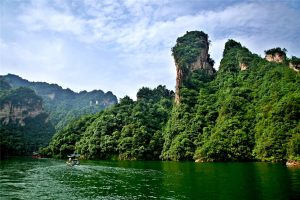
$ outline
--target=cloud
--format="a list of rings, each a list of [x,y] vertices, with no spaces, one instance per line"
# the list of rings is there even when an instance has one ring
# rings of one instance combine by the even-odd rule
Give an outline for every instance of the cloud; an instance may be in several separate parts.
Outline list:
[[[17,7],[19,13],[15,16],[10,16],[11,26],[2,25],[9,34],[1,34],[0,48],[6,48],[5,52],[1,51],[0,56],[5,59],[2,63],[14,69],[16,73],[21,70],[19,66],[27,66],[27,70],[35,69],[44,70],[53,77],[57,77],[58,83],[67,85],[78,90],[99,88],[115,91],[120,95],[130,94],[133,98],[137,90],[142,86],[149,86],[154,87],[159,84],[164,84],[173,90],[175,83],[175,68],[171,54],[171,49],[175,44],[176,38],[191,30],[202,30],[208,34],[212,43],[210,50],[212,56],[216,61],[216,68],[220,61],[225,42],[230,38],[235,39],[256,53],[262,54],[265,49],[280,46],[287,48],[291,55],[300,55],[299,45],[300,37],[300,25],[297,20],[300,16],[299,9],[300,5],[294,2],[254,1],[225,1],[227,2],[196,0],[198,1],[170,0],[104,0],[64,1],[60,0],[50,1],[32,0]],[[71,82],[77,76],[82,76],[81,82]],[[70,77],[66,83],[66,76],[62,77],[58,73],[69,74]],[[89,76],[93,77],[90,81]]]
[[[69,32],[75,35],[79,35],[83,34],[83,30],[85,25],[85,21],[71,14],[64,10],[63,12],[53,9],[49,4],[42,1],[32,1],[31,6],[24,9],[22,14],[18,18],[25,26],[30,31],[46,31],[65,32]]]
[[[192,15],[186,14],[175,18],[162,20],[158,19],[153,21],[156,15],[155,8],[168,5],[168,1],[150,1],[146,0],[140,1],[135,0],[117,1],[105,0],[107,1],[100,1],[84,0],[82,15],[78,15],[72,8],[61,10],[56,10],[48,4],[35,3],[32,7],[25,9],[23,14],[18,18],[28,27],[33,31],[48,30],[58,32],[70,32],[84,42],[102,42],[113,43],[119,46],[120,50],[126,52],[147,52],[152,49],[156,51],[158,49],[169,48],[173,45],[176,38],[188,30],[197,30],[202,29],[210,34],[213,39],[218,39],[226,37],[246,37],[255,34],[257,38],[262,36],[275,37],[275,39],[281,39],[285,35],[294,37],[299,33],[300,25],[296,20],[300,15],[295,9],[291,9],[284,5],[276,3],[269,4],[255,3],[244,3],[232,5],[227,7],[223,10],[211,10],[205,11]]]

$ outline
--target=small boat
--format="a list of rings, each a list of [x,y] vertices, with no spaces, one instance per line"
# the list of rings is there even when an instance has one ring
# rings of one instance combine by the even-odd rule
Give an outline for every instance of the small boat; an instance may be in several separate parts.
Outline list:
[[[66,163],[67,165],[71,166],[80,165],[79,159],[78,159],[80,156],[80,154],[70,154],[72,155],[68,155],[68,159],[69,158]]]
[[[38,158],[42,158],[42,156],[37,152],[33,152],[32,157],[33,158],[37,159]]]

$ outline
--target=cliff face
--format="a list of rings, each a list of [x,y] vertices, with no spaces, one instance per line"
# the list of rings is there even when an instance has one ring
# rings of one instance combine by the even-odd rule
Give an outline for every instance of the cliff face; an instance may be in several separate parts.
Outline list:
[[[37,151],[39,147],[45,146],[47,144],[54,132],[54,128],[50,121],[48,120],[49,116],[43,109],[42,102],[43,104],[42,98],[36,95],[34,91],[28,88],[20,87],[21,88],[14,89],[8,88],[0,89],[0,159],[3,157],[7,157],[13,155],[28,155],[35,151]]]
[[[25,120],[28,118],[34,118],[39,115],[43,113],[42,103],[42,99],[40,97],[36,96],[34,92],[32,90],[25,88],[18,88],[20,89],[12,90],[8,90],[5,94],[1,96],[0,107],[0,121],[3,125],[7,125],[11,123],[16,124],[23,126],[25,126],[26,125]]]
[[[35,93],[43,99],[43,106],[46,112],[49,113],[49,119],[54,126],[58,129],[62,128],[71,120],[86,114],[91,114],[99,112],[105,108],[113,105],[117,103],[117,97],[111,92],[106,92],[106,93],[101,90],[95,90],[90,92],[84,91],[77,93],[69,89],[64,89],[56,84],[51,84],[44,82],[33,82],[23,79],[17,75],[9,74],[4,76],[0,76],[3,80],[10,84],[11,87],[15,89],[19,87],[27,87],[35,91]]]
[[[248,69],[248,65],[244,63],[239,63],[240,70],[243,71],[247,70]]]
[[[198,31],[191,31],[193,32],[188,32],[183,36],[178,38],[176,45],[172,49],[175,63],[176,67],[176,85],[175,102],[178,103],[180,102],[180,89],[184,84],[185,81],[194,71],[201,70],[205,71],[209,76],[215,73],[213,66],[214,61],[210,57],[208,53],[209,47],[208,36],[204,32]]]
[[[175,94],[175,102],[178,103],[180,102],[180,97],[179,92],[181,84],[182,86],[183,78],[183,70],[177,65],[179,64],[175,64],[176,66],[176,79]]]
[[[274,55],[271,54],[267,54],[265,58],[267,61],[272,62],[279,63],[283,63],[283,62],[285,58],[285,57],[284,55],[279,53],[275,53]]]
[[[43,112],[41,103],[38,104],[34,106],[30,106],[30,104],[20,105],[15,105],[11,102],[7,102],[7,103],[3,105],[3,106],[0,110],[0,121],[2,121],[2,123],[6,125],[10,123],[17,123],[22,126],[25,126],[25,119],[28,118],[33,118],[37,116]]]
[[[295,64],[294,62],[294,65],[291,61],[289,64],[289,66],[290,68],[297,72],[299,72],[300,70],[300,64]]]

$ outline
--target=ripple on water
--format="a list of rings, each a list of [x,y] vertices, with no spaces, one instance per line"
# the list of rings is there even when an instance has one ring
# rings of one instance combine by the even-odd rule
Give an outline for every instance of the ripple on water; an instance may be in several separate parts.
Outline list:
[[[107,199],[112,199],[116,200],[120,199],[139,199],[147,197],[153,200],[160,184],[155,185],[147,184],[149,180],[155,183],[161,182],[161,177],[165,175],[161,171],[149,169],[140,169],[92,165],[82,165],[74,167],[70,167],[59,161],[48,160],[50,162],[32,162],[27,164],[30,166],[25,165],[19,169],[14,169],[12,165],[6,169],[7,174],[1,174],[1,187],[2,187],[0,195],[1,197],[9,199],[13,198],[22,199]]]

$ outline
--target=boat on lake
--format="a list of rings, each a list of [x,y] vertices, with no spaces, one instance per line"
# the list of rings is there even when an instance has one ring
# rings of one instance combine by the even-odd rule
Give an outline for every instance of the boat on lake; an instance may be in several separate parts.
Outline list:
[[[41,154],[40,154],[37,152],[33,152],[32,154],[32,158],[39,159],[37,158],[42,158]]]
[[[71,166],[80,165],[79,159],[80,155],[81,154],[70,154],[69,156],[68,154],[68,159],[66,163],[67,165]]]

